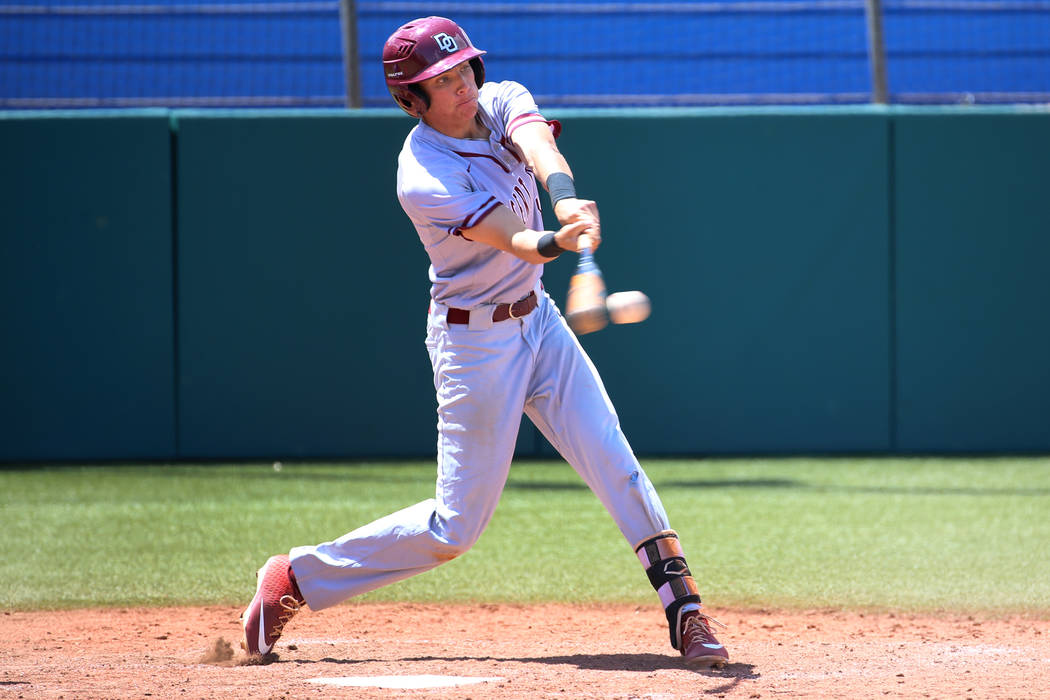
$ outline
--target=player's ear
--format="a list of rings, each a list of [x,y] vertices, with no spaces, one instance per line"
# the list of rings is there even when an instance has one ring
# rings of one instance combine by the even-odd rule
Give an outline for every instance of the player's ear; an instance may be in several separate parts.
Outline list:
[[[416,100],[412,100],[404,97],[399,96],[397,100],[400,106],[413,117],[420,118],[422,115],[422,110]]]
[[[426,91],[425,87],[419,84],[410,84],[406,86],[409,92],[410,105],[407,109],[417,117],[422,117],[430,106],[430,99]]]
[[[429,106],[429,99],[425,92],[420,86],[414,85],[406,85],[389,88],[391,95],[397,104],[407,113],[419,119],[426,112]]]

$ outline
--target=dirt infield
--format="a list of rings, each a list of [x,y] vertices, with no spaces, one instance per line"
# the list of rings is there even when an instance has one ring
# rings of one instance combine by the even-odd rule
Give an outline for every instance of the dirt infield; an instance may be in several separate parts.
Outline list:
[[[363,604],[300,614],[288,627],[272,663],[250,666],[239,649],[238,609],[219,607],[2,613],[0,698],[381,698],[676,698],[709,697],[750,698],[795,697],[880,698],[1046,698],[1050,692],[1050,620],[1018,617],[912,616],[829,612],[711,611],[730,627],[720,633],[733,661],[722,670],[697,670],[684,666],[669,646],[662,614],[653,607]],[[464,683],[473,679],[473,685],[412,689],[342,686],[331,683]]]

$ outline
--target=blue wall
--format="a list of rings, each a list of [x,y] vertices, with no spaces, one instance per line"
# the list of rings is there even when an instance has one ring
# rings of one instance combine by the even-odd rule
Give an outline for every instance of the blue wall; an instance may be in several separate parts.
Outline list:
[[[529,86],[544,107],[580,104],[589,100],[608,105],[685,103],[702,104],[709,100],[760,102],[866,102],[871,92],[864,2],[830,3],[806,0],[664,3],[654,12],[651,3],[551,2],[524,0],[520,2],[422,3],[357,2],[357,52],[365,106],[390,106],[379,64],[382,44],[395,28],[414,17],[435,13],[455,17],[484,50],[491,80],[514,79]],[[87,0],[0,1],[0,107],[69,106],[189,105],[201,99],[223,106],[342,106],[345,84],[338,3],[334,0],[295,2],[177,0],[92,2]],[[906,3],[883,1],[889,85],[895,101],[1050,101],[1050,4],[1045,0]]]

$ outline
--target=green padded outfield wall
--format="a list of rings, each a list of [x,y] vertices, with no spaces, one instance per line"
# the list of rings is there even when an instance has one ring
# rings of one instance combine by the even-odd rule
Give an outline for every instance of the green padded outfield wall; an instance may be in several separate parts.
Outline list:
[[[551,113],[565,123],[559,145],[572,162],[581,194],[599,200],[607,240],[597,256],[611,290],[644,289],[653,299],[653,315],[644,325],[616,326],[581,339],[601,370],[630,440],[640,454],[1007,452],[1050,450],[1050,345],[1048,260],[1050,112],[993,108],[928,109],[851,107],[827,109],[580,110]],[[432,377],[423,342],[428,283],[426,257],[394,197],[395,159],[412,121],[393,109],[360,113],[314,111],[32,114],[0,115],[3,230],[0,239],[1,460],[430,456],[436,442]],[[561,304],[576,256],[567,255],[547,266],[546,287]],[[553,452],[528,424],[517,443],[519,456]]]
[[[150,114],[0,114],[0,399],[0,461],[104,459],[167,459],[175,456],[170,129],[165,112]]]
[[[185,457],[240,457],[434,454],[436,447],[436,417],[431,370],[423,341],[428,300],[427,258],[397,203],[395,191],[396,157],[412,120],[380,115],[181,112],[175,117],[178,131],[178,325],[180,454]]]
[[[897,409],[896,447],[902,451],[1050,451],[1050,112],[993,110],[926,110],[895,116],[895,160],[897,359],[896,385]]]
[[[654,298],[655,316],[642,326],[615,328],[583,340],[596,359],[636,450],[647,453],[881,450],[889,449],[886,122],[875,116],[851,116],[622,113],[614,116],[567,113],[562,146],[574,164],[581,187],[600,201],[610,241],[599,258],[613,288],[643,288]],[[180,454],[187,457],[433,453],[435,416],[429,365],[422,344],[427,260],[397,204],[393,189],[396,154],[411,122],[382,116],[178,114],[178,247]],[[560,303],[573,262],[570,255],[550,266],[547,285]],[[551,451],[527,424],[519,441],[519,454]],[[665,208],[663,231],[654,202]],[[680,144],[694,144],[690,159]]]
[[[580,193],[597,199],[602,216],[604,244],[597,257],[610,291],[641,289],[652,298],[652,318],[638,326],[613,326],[581,340],[602,372],[628,438],[639,453],[727,453],[881,451],[890,450],[887,123],[883,115],[863,111],[809,110],[651,110],[635,112],[576,112],[560,114],[565,128],[558,144],[572,165]],[[565,256],[547,273],[548,283],[562,302],[573,256]]]
[[[365,113],[285,112],[177,112],[178,214],[178,273],[179,455],[188,458],[253,457],[403,456],[432,455],[436,452],[436,409],[431,368],[424,344],[429,291],[428,259],[396,199],[396,158],[413,121],[398,110]],[[519,438],[518,454],[535,454],[541,437],[527,421]]]

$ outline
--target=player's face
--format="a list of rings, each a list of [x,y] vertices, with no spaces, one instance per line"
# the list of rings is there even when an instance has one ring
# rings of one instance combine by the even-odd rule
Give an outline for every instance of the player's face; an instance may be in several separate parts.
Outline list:
[[[465,61],[442,73],[429,79],[422,81],[421,85],[430,98],[430,105],[423,117],[426,122],[439,131],[455,137],[462,137],[464,129],[469,130],[473,125],[478,108],[478,90],[469,61]]]

